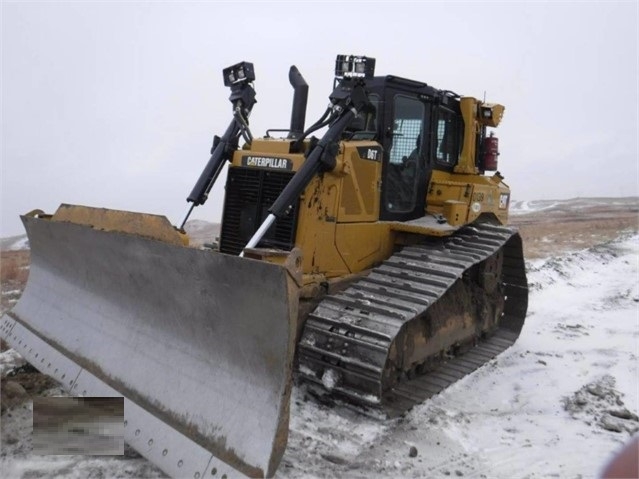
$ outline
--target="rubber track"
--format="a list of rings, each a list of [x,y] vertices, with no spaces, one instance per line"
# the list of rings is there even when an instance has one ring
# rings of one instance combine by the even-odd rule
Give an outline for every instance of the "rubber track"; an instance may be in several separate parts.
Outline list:
[[[513,344],[519,335],[525,319],[528,291],[520,235],[510,228],[483,224],[462,228],[453,236],[420,245],[406,247],[394,255],[342,292],[324,298],[309,316],[299,344],[298,367],[301,378],[324,386],[330,394],[347,397],[349,401],[368,406],[380,407],[390,415],[396,415],[438,393],[456,381],[477,369]],[[462,355],[438,364],[433,370],[412,380],[404,380],[389,391],[382,390],[382,379],[389,350],[393,340],[404,324],[420,316],[439,299],[471,267],[504,248],[502,282],[506,298],[503,316],[495,333]]]

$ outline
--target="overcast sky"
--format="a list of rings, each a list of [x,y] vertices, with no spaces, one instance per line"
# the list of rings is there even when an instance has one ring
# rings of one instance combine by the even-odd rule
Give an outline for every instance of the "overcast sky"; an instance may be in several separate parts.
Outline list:
[[[255,63],[257,100],[251,119],[253,134],[262,135],[266,129],[288,127],[292,94],[287,77],[289,65],[296,64],[310,85],[307,126],[327,107],[336,53],[363,54],[377,58],[376,73],[405,76],[465,95],[483,98],[506,105],[504,120],[496,132],[500,140],[500,168],[516,199],[547,199],[586,196],[638,196],[638,2],[427,2],[251,3],[187,2],[6,2],[2,3],[1,88],[2,99],[1,202],[0,237],[23,233],[18,215],[37,208],[53,213],[61,202],[164,214],[178,224],[187,210],[186,198],[207,161],[213,135],[223,133],[231,118],[229,93],[222,84],[221,69],[243,60]],[[193,218],[220,220],[224,181],[219,181],[206,205],[196,209]]]

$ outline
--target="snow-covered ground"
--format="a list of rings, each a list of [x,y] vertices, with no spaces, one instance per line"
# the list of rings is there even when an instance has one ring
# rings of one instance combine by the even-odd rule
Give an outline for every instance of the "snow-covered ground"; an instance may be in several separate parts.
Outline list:
[[[314,401],[303,386],[294,388],[291,409],[291,428],[288,446],[276,477],[285,478],[343,477],[352,478],[396,477],[547,478],[595,478],[609,459],[639,428],[636,415],[639,409],[638,372],[639,342],[639,235],[633,234],[590,249],[527,264],[531,289],[527,322],[517,343],[490,363],[398,419],[386,420],[343,406],[329,408]],[[27,403],[2,415],[2,477],[159,477],[161,473],[131,451],[120,457],[62,456],[35,456],[31,454],[31,404]],[[3,372],[12,361],[20,361],[10,350],[0,355]]]
[[[617,209],[621,211],[630,210],[637,207],[637,197],[615,197],[613,198],[576,198],[565,200],[513,200],[509,206],[509,213],[514,216],[557,209],[563,211],[575,211],[584,210],[590,208],[598,208],[605,207],[609,209]]]
[[[608,459],[639,427],[635,415],[639,408],[638,378],[639,334],[639,237],[634,235],[590,250],[528,264],[531,290],[529,313],[521,337],[513,347],[479,370],[413,410],[402,419],[390,422],[375,421],[347,410],[329,410],[304,401],[301,390],[295,390],[292,412],[291,439],[279,473],[279,477],[438,477],[455,476],[486,478],[596,477]],[[410,447],[415,447],[418,455],[410,457]]]

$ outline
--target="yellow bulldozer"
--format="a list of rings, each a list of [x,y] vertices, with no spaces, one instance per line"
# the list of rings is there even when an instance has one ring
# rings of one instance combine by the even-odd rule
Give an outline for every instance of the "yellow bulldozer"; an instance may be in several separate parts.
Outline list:
[[[223,136],[214,139],[209,160],[187,199],[191,205],[182,223],[175,227],[163,216],[63,204],[52,216],[37,210],[22,216],[31,247],[31,275],[20,302],[0,320],[1,336],[40,371],[54,377],[74,395],[125,398],[125,441],[171,476],[195,478],[274,475],[287,445],[290,391],[295,377],[322,396],[395,415],[430,397],[499,354],[517,339],[526,315],[528,291],[520,235],[507,225],[510,190],[497,170],[498,140],[488,129],[499,125],[505,107],[397,76],[374,76],[375,58],[339,54],[329,107],[313,126],[305,128],[308,85],[295,66],[288,73],[294,92],[290,128],[253,137],[248,118],[256,102],[254,65],[245,61],[223,70],[224,84],[230,88],[233,118]],[[183,228],[194,207],[203,204],[224,166],[229,165],[219,241],[206,247],[191,247]]]

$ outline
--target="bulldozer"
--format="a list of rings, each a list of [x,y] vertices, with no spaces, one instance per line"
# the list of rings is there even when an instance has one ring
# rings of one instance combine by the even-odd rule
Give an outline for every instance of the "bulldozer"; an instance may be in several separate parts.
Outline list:
[[[22,216],[31,249],[31,274],[21,299],[0,321],[0,336],[43,373],[52,376],[75,396],[124,397],[125,441],[172,477],[269,477],[275,473],[287,445],[290,397],[294,377],[321,397],[394,415],[402,413],[480,367],[516,341],[526,316],[528,290],[520,235],[507,225],[510,190],[498,169],[498,140],[492,131],[501,121],[505,107],[397,76],[375,76],[375,58],[338,54],[328,108],[314,124],[305,128],[308,85],[295,65],[288,72],[294,91],[290,128],[267,130],[263,137],[254,137],[248,121],[256,100],[254,64],[244,61],[223,70],[224,83],[231,90],[232,120],[223,135],[214,137],[210,157],[187,199],[189,212],[176,227],[163,216],[64,204],[52,215],[36,210]],[[219,238],[204,247],[191,246],[184,228],[194,208],[205,203],[223,168],[228,168]]]

